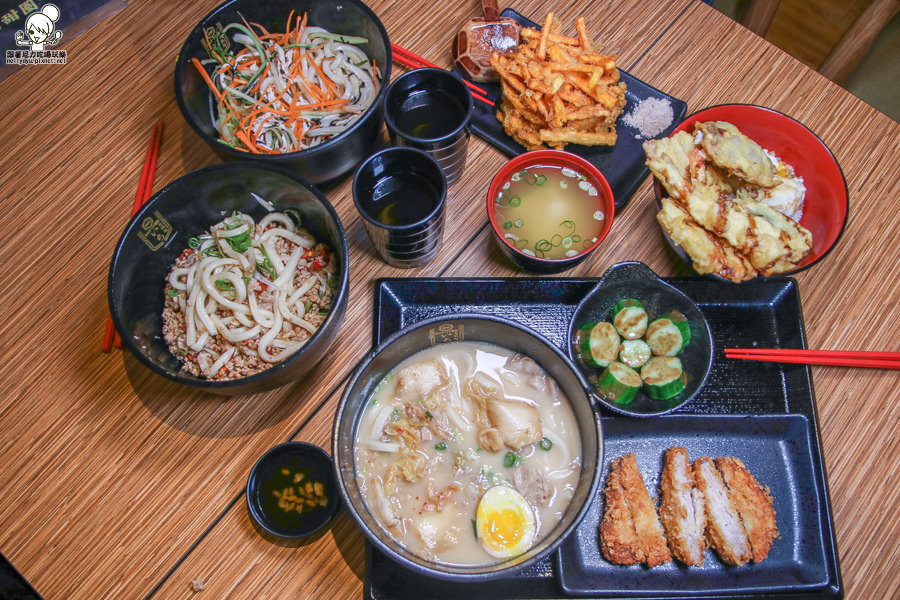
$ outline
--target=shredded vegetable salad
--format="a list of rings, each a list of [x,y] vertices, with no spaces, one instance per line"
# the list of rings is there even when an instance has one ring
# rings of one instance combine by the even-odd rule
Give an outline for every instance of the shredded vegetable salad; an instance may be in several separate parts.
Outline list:
[[[307,25],[307,15],[295,16],[292,10],[283,33],[270,33],[258,23],[234,22],[220,28],[206,31],[204,44],[211,58],[201,61],[193,57],[193,63],[213,93],[211,100],[212,119],[224,143],[234,148],[260,154],[275,154],[299,151],[318,145],[341,133],[355,122],[373,102],[378,92],[380,73],[376,65],[358,46],[368,42],[367,38],[332,33],[320,27]],[[233,31],[234,49],[226,34]]]

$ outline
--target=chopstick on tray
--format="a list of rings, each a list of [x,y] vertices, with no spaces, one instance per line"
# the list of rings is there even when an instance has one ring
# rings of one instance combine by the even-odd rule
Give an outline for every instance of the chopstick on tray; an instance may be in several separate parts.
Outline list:
[[[440,68],[439,66],[391,42],[391,46],[393,53],[393,58],[399,63],[409,68],[414,69],[423,67]],[[494,107],[495,103],[487,97],[487,91],[473,83],[462,78],[463,83],[468,87],[473,98]]]
[[[821,350],[789,349],[739,348],[725,348],[724,352],[727,358],[796,364],[896,369],[900,369],[900,352],[864,351],[843,351]]]
[[[149,146],[146,153],[140,181],[133,206],[131,215],[133,218],[151,196],[153,183],[164,124],[161,120],[155,125]],[[111,314],[108,314],[101,350],[105,352],[110,352],[113,346],[121,348],[123,343],[115,330]]]

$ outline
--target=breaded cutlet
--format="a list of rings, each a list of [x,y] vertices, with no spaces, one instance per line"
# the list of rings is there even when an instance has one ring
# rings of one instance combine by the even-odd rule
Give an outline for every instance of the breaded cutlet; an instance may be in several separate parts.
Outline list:
[[[739,516],[751,548],[753,562],[758,563],[765,559],[773,543],[777,530],[773,500],[766,492],[740,459],[733,457],[717,457],[715,462],[728,489],[728,495]]]
[[[706,535],[708,543],[719,555],[724,562],[735,565],[741,565],[752,559],[752,551],[738,513],[731,501],[725,484],[712,459],[708,457],[700,457],[692,464],[697,488],[703,492],[707,518]]]
[[[600,527],[601,547],[609,560],[618,564],[633,564],[643,562],[652,567],[672,560],[654,504],[648,493],[633,453],[629,453],[613,462],[607,486],[607,509]],[[625,517],[622,509],[623,503],[631,520]],[[610,498],[611,490],[613,498],[611,503]],[[617,545],[625,545],[619,549]]]
[[[604,517],[600,525],[600,546],[603,556],[612,563],[623,565],[632,565],[644,562],[644,554],[637,542],[637,537],[631,514],[626,502],[620,476],[619,459],[612,463],[605,490],[605,508]]]
[[[704,497],[701,491],[695,487],[694,475],[687,451],[680,447],[672,447],[665,452],[664,465],[660,480],[661,502],[659,514],[671,552],[679,561],[692,566],[702,566],[704,560],[706,516]]]

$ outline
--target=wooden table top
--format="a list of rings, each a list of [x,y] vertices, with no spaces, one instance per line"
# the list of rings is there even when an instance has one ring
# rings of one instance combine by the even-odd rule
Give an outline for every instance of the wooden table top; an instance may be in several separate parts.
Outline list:
[[[189,597],[192,579],[204,579],[203,597],[266,598],[361,597],[365,572],[365,538],[343,512],[326,532],[306,545],[279,545],[261,538],[249,520],[242,494],[251,465],[271,446],[295,438],[328,448],[334,412],[349,371],[370,348],[374,282],[378,277],[473,276],[514,277],[525,275],[512,267],[489,238],[482,202],[491,175],[507,158],[479,138],[471,138],[466,177],[450,191],[445,245],[434,262],[414,270],[391,269],[376,257],[352,203],[349,178],[327,193],[345,225],[350,245],[351,283],[348,312],[332,356],[303,381],[265,394],[225,399],[188,390],[156,377],[125,352],[101,353],[109,259],[129,214],[152,124],[161,118],[167,124],[154,188],[218,160],[181,119],[172,91],[173,62],[186,34],[219,0],[184,3],[136,0],[67,44],[67,65],[28,65],[0,83],[0,117],[10,145],[0,158],[0,236],[3,240],[2,304],[10,310],[0,324],[3,390],[0,399],[0,550],[46,599]],[[900,328],[896,242],[900,237],[900,125],[698,0],[603,0],[563,2],[521,0],[514,8],[538,20],[551,8],[565,24],[584,13],[592,37],[619,54],[619,65],[647,83],[687,102],[689,111],[724,102],[755,103],[775,108],[805,123],[831,148],[844,170],[851,198],[850,218],[839,245],[824,262],[797,275],[809,347],[897,351]],[[900,531],[898,483],[900,406],[898,371],[813,367],[812,372],[846,597],[880,598],[900,595]],[[664,277],[689,274],[665,242],[654,219],[656,207],[649,180],[644,181],[596,254],[563,277],[598,276],[616,262],[640,259]],[[451,32],[481,9],[476,0],[422,4],[409,0],[370,0],[394,41],[443,66],[449,66]]]

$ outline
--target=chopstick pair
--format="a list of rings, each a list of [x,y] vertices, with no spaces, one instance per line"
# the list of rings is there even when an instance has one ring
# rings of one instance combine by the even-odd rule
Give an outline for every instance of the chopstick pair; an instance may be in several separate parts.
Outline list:
[[[133,206],[131,215],[133,218],[151,196],[153,183],[161,140],[164,127],[164,123],[160,121],[154,127],[152,137],[146,153],[139,185]],[[122,348],[122,342],[114,326],[111,314],[108,314],[101,350],[109,353],[113,347]]]
[[[394,60],[408,68],[415,69],[423,67],[440,68],[439,66],[391,42]],[[487,91],[471,82],[462,79],[463,83],[468,87],[473,98],[494,107],[495,103],[487,97]]]
[[[862,351],[842,351],[820,350],[790,349],[736,348],[724,348],[726,358],[797,364],[895,369],[900,369],[900,352]]]

